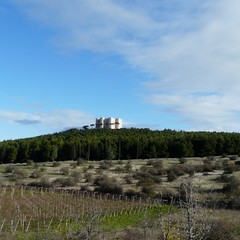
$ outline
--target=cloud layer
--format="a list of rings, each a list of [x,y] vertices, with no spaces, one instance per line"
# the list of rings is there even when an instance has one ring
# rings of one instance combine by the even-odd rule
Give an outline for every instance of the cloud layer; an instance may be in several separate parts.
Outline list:
[[[0,110],[0,119],[2,119],[15,123],[22,125],[40,125],[51,128],[57,130],[61,130],[67,128],[72,128],[76,127],[78,128],[88,124],[95,123],[95,119],[92,115],[76,110],[57,110],[49,112],[33,113],[31,114],[24,112],[8,111]]]
[[[237,131],[240,126],[238,122],[240,108],[238,108],[240,84],[240,73],[239,69],[240,63],[240,31],[240,17],[239,13],[240,5],[239,0],[214,0],[210,2],[206,0],[200,2],[196,0],[154,0],[150,1],[138,0],[129,1],[125,0],[102,0],[101,4],[96,0],[71,0],[23,0],[19,1],[13,0],[26,13],[32,18],[52,28],[55,32],[54,41],[62,49],[75,51],[86,50],[98,52],[116,54],[122,57],[130,66],[151,76],[152,80],[145,83],[145,101],[158,107],[161,113],[173,113],[188,124],[190,129]],[[24,117],[18,120],[26,123]],[[47,119],[51,122],[51,118],[44,117],[40,119]],[[29,120],[38,122],[38,119]]]

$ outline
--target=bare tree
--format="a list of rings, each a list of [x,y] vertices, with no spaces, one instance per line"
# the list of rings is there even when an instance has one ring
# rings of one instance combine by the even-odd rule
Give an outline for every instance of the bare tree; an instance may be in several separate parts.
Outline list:
[[[207,214],[207,210],[208,209],[204,208],[204,203],[201,203],[199,199],[200,194],[197,190],[193,185],[192,179],[191,177],[187,179],[186,179],[181,183],[180,190],[180,197],[179,199],[180,207],[183,211],[183,215],[182,224],[183,228],[185,231],[186,239],[191,240],[201,240],[205,238],[206,234],[210,231],[211,225],[211,223]]]

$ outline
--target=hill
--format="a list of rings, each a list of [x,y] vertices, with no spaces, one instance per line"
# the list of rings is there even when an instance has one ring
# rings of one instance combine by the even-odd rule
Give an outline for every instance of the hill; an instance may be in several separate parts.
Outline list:
[[[237,155],[240,151],[240,133],[210,132],[190,132],[169,130],[155,131],[147,129],[133,129],[121,129],[117,130],[105,129],[96,129],[84,130],[72,129],[57,133],[30,138],[5,141],[0,142],[0,163],[22,163],[31,160],[36,162],[49,161],[59,161],[83,159],[89,160],[116,159],[139,159],[177,157],[201,157],[215,155]]]

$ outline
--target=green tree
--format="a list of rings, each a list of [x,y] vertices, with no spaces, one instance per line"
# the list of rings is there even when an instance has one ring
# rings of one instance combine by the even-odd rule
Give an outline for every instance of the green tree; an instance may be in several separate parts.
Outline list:
[[[21,141],[19,145],[17,156],[18,163],[19,162],[27,162],[25,161],[29,160],[30,157],[29,152],[29,147],[30,147],[28,142],[26,141]]]
[[[53,145],[52,148],[51,156],[51,160],[54,161],[57,159],[58,155],[58,149],[56,145]]]
[[[47,161],[51,160],[51,157],[52,147],[49,141],[47,140],[43,140],[40,147],[41,151],[41,161]]]
[[[0,162],[3,163],[5,162],[6,151],[6,147],[5,146],[1,146],[3,147],[0,147]]]
[[[6,155],[5,160],[6,158],[6,163],[12,163],[16,161],[17,157],[17,151],[18,151],[16,146],[12,145],[11,145],[7,147],[6,151]]]

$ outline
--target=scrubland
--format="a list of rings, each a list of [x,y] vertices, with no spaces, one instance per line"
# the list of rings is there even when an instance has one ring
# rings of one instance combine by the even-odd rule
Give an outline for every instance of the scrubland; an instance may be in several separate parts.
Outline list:
[[[35,163],[29,160],[26,164],[6,164],[0,165],[0,239],[6,239],[142,239],[240,239],[240,218],[238,212],[240,201],[240,192],[239,188],[240,170],[238,163],[238,156],[211,156],[203,158],[173,158],[137,160],[72,161]]]

